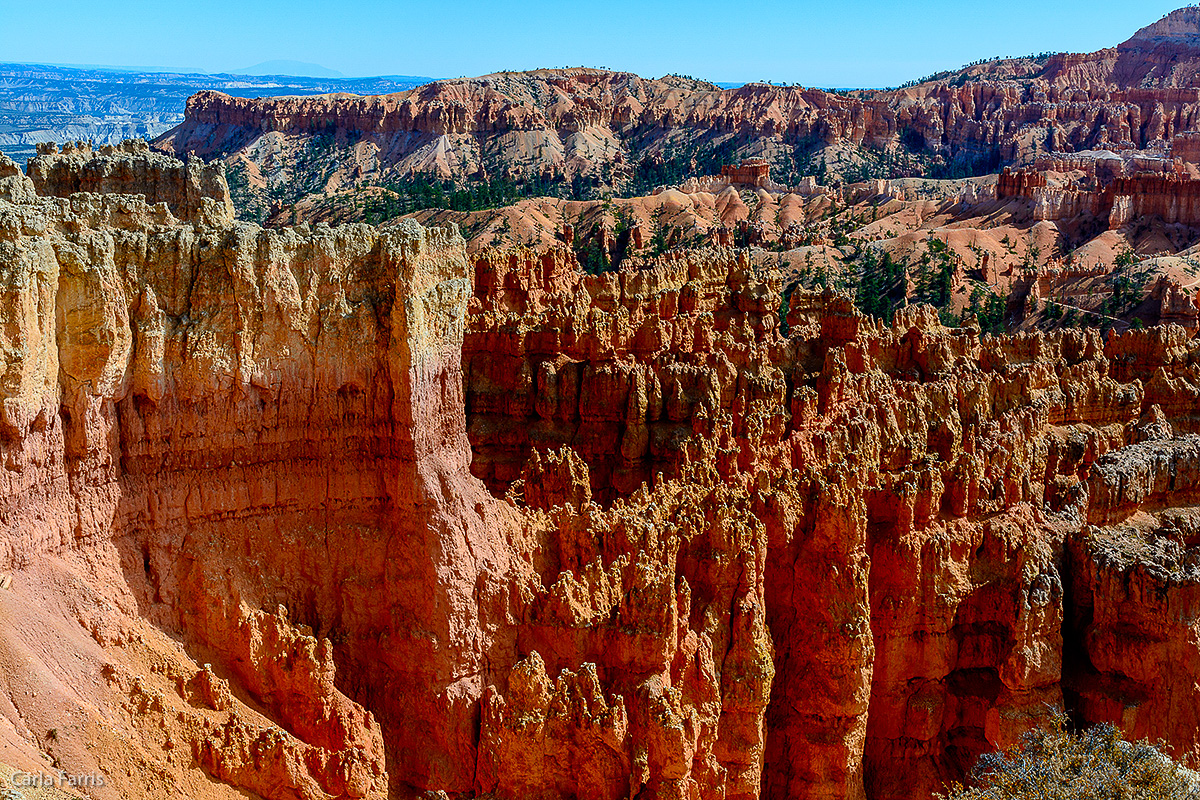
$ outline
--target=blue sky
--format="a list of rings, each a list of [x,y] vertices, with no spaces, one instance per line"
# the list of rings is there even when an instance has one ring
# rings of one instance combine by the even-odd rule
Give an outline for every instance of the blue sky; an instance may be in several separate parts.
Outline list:
[[[627,70],[649,77],[676,72],[719,81],[771,80],[823,87],[890,86],[983,57],[1055,50],[1088,51],[1111,46],[1184,3],[1180,0],[1133,3],[1096,0],[982,2],[837,0],[821,2],[763,0],[740,12],[735,3],[700,0],[684,3],[655,0],[558,1],[434,0],[420,3],[379,0],[204,0],[200,2],[57,0],[48,5],[27,0],[0,0],[0,60],[88,64],[185,66],[218,72],[276,59],[313,62],[352,76],[398,74],[455,77],[509,69],[585,65]]]

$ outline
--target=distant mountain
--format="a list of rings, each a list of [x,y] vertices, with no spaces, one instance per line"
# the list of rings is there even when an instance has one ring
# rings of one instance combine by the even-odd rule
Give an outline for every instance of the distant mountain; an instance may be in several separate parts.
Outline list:
[[[246,68],[230,70],[228,74],[258,76],[284,76],[346,79],[344,74],[317,64],[290,60],[270,60]]]
[[[117,65],[66,63],[50,62],[38,65],[83,70],[95,70],[126,73],[130,72],[172,74],[198,75],[211,74],[205,70],[194,67],[137,65]]]

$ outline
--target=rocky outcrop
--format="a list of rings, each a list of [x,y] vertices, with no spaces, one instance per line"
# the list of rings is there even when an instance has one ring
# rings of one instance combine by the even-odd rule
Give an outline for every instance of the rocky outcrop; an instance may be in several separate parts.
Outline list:
[[[658,125],[673,128],[710,125],[721,131],[744,131],[764,136],[776,132],[790,136],[823,135],[832,139],[873,137],[885,139],[890,136],[885,107],[816,90],[755,84],[725,92],[706,82],[669,77],[653,81],[628,73],[583,69],[566,69],[496,74],[473,79],[437,81],[404,93],[371,97],[325,96],[250,100],[208,91],[189,97],[185,124],[160,139],[158,145],[176,152],[201,152],[192,144],[201,131],[216,131],[219,139],[208,147],[227,141],[234,130],[244,137],[256,131],[299,135],[327,129],[365,135],[420,134],[427,136],[482,135],[547,129],[565,135],[596,127],[614,131]]]
[[[788,336],[781,336],[779,285],[756,277],[731,251],[692,251],[626,267],[616,274],[585,276],[547,296],[538,283],[528,299],[496,277],[496,257],[481,258],[464,350],[473,468],[499,494],[514,480],[530,502],[545,505],[528,483],[591,485],[553,494],[573,506],[582,494],[607,501],[687,475],[696,440],[719,443],[709,459],[719,473],[750,486],[767,533],[766,620],[773,640],[775,680],[766,714],[763,796],[922,797],[970,767],[979,753],[1013,743],[1051,707],[1083,697],[1072,683],[1084,630],[1067,598],[1073,575],[1064,565],[1067,537],[1131,503],[1186,504],[1179,468],[1156,467],[1153,475],[1106,478],[1109,463],[1142,462],[1140,439],[1148,408],[1170,429],[1156,403],[1182,424],[1194,395],[1167,395],[1193,385],[1192,347],[1179,329],[1100,340],[1094,332],[996,338],[942,328],[932,313],[910,309],[886,327],[859,316],[845,300],[793,292],[787,307]],[[1096,722],[1106,718],[1115,684],[1089,684]],[[1195,735],[1183,723],[1170,728],[1169,742],[1183,755],[1195,747]],[[564,445],[580,453],[590,472],[538,453]],[[507,274],[535,274],[540,257],[530,253],[502,265]],[[1181,643],[1190,635],[1181,628],[1167,637]]]
[[[997,198],[1002,200],[1015,197],[1034,199],[1038,191],[1047,187],[1047,178],[1042,172],[1030,170],[1020,170],[1014,171],[1006,166],[998,177],[997,190]]]
[[[429,532],[409,545],[444,551],[473,524],[437,531],[422,509],[420,485],[450,485],[465,469],[466,440],[430,414],[457,379],[455,295],[465,301],[468,286],[458,238],[416,229],[383,236],[365,228],[263,237],[257,229],[179,226],[164,208],[127,195],[76,194],[73,198],[5,208],[9,311],[18,325],[6,350],[6,452],[12,466],[2,516],[5,564],[18,568],[88,547],[115,546],[128,587],[146,618],[207,653],[280,728],[262,747],[295,751],[277,769],[312,774],[321,795],[386,794],[382,744],[371,714],[342,694],[363,692],[354,664],[341,660],[336,691],[329,641],[297,641],[278,624],[264,626],[241,608],[284,608],[321,634],[378,640],[369,630],[394,612],[385,600],[339,618],[329,609],[354,601],[345,593],[329,596],[338,567],[325,556],[327,539],[300,536],[300,531],[355,528],[362,515],[384,525]],[[275,797],[290,796],[271,781],[244,783],[262,767],[232,766],[226,749],[252,735],[239,728],[228,742],[201,746],[199,760],[216,778]],[[334,440],[313,447],[289,419],[292,406],[313,422],[323,413],[343,419],[376,388],[388,399],[357,425],[337,426]],[[379,423],[398,432],[386,438],[387,458],[343,471],[321,468],[321,447],[366,447]],[[417,583],[432,610],[454,579],[431,579],[437,557],[389,582],[407,597]],[[414,653],[429,642],[413,637],[389,650],[407,672],[413,663],[455,674],[469,651],[440,662]],[[389,716],[426,714],[434,696],[420,691],[374,713],[385,720],[385,739],[395,735]],[[340,336],[377,343],[375,351],[356,365],[332,360]],[[313,406],[302,386],[334,385],[330,397]],[[366,761],[366,773],[342,784],[338,755],[340,765]],[[460,623],[440,613],[421,627],[432,632]],[[374,675],[390,675],[387,658],[367,657]],[[277,539],[278,523],[298,538],[290,548]],[[396,759],[419,771],[422,750]],[[417,672],[412,679],[432,688],[439,680]],[[322,581],[300,580],[320,562]],[[314,761],[301,744],[327,754]],[[257,560],[276,552],[268,571]],[[457,730],[449,719],[442,729],[452,739]],[[456,492],[468,504],[471,491]]]
[[[18,165],[7,157],[0,156],[0,200],[16,203],[27,203],[36,200],[36,193],[32,181],[23,175]]]
[[[306,225],[275,231],[204,214],[185,223],[141,192],[42,198],[1,165],[0,238],[0,457],[0,606],[28,609],[0,615],[0,734],[25,756],[121,775],[145,797],[416,797],[436,793],[503,798],[931,798],[986,751],[1011,744],[1063,702],[1087,720],[1116,720],[1194,759],[1200,746],[1188,700],[1196,671],[1190,579],[1200,376],[1194,341],[1178,326],[1103,338],[1094,330],[996,337],[943,326],[932,308],[903,307],[888,325],[861,315],[846,296],[793,290],[728,247],[628,259],[617,272],[585,275],[567,250],[468,254],[457,229]]]
[[[885,104],[808,89],[753,84],[726,92],[706,82],[674,77],[648,80],[632,74],[585,69],[564,69],[488,75],[481,78],[439,81],[402,93],[369,97],[338,95],[251,100],[208,91],[189,97],[184,123],[155,140],[155,146],[169,153],[249,160],[265,175],[277,167],[267,163],[265,146],[276,152],[300,145],[315,136],[330,136],[347,150],[331,157],[341,161],[342,186],[385,175],[435,174],[457,180],[501,175],[599,176],[604,172],[624,175],[630,170],[629,156],[662,160],[680,147],[707,147],[714,136],[736,135],[750,142],[766,138],[794,144],[809,140],[883,146],[896,136],[895,120]]]
[[[61,151],[55,143],[39,145],[37,155],[29,160],[26,171],[38,194],[44,197],[66,197],[83,192],[105,194],[137,194],[143,196],[149,205],[164,203],[179,220],[190,221],[205,213],[208,224],[218,224],[233,217],[233,208],[223,166],[219,161],[207,165],[193,156],[186,163],[152,151],[144,141],[129,140],[117,145],[105,145],[95,149],[90,143],[66,144]]]
[[[1117,227],[1139,218],[1156,217],[1170,223],[1193,225],[1200,224],[1200,180],[1174,175],[1141,175],[1116,179],[1105,191],[1105,196],[1100,206],[1111,205],[1109,227]]]
[[[1200,180],[1173,173],[1140,172],[1129,176],[1117,177],[1089,186],[1049,186],[1046,174],[1029,170],[1012,170],[1006,166],[998,180],[998,199],[1023,198],[1032,201],[1035,219],[1053,221],[1074,219],[1086,214],[1106,220],[1110,229],[1116,229],[1138,219],[1155,218],[1169,224],[1200,225]]]
[[[692,480],[644,493],[603,513],[596,505],[555,507],[549,514],[550,528],[535,556],[547,578],[530,592],[518,637],[528,656],[513,667],[505,684],[489,687],[483,701],[477,779],[479,791],[505,797],[557,797],[618,798],[640,793],[650,797],[756,798],[763,775],[764,715],[774,674],[771,638],[766,627],[764,585],[766,530],[750,513],[752,497],[742,489],[723,485],[712,470],[696,469]]]
[[[1088,54],[1058,54],[1042,60],[1016,59],[987,63],[902,89],[840,93],[758,83],[724,91],[712,84],[674,76],[651,80],[627,73],[582,69],[540,70],[434,82],[405,92],[363,98],[346,94],[251,100],[203,90],[189,99],[183,123],[157,140],[155,145],[170,153],[226,158],[270,182],[273,175],[307,178],[330,192],[393,176],[429,173],[463,182],[491,176],[586,177],[611,182],[630,175],[635,164],[660,165],[682,153],[713,154],[719,144],[722,160],[761,158],[766,163],[793,164],[795,153],[828,147],[902,154],[903,175],[946,163],[973,170],[981,164],[1028,166],[1044,153],[1113,150],[1169,162],[1175,145],[1180,159],[1194,159],[1192,136],[1200,131],[1200,59],[1193,11],[1181,9],[1159,23],[1169,36],[1151,26],[1119,47]],[[277,157],[308,146],[325,147],[336,170],[293,176]],[[925,157],[919,164],[905,149]]]
[[[1169,506],[1189,504],[1200,489],[1200,439],[1194,436],[1137,443],[1097,460],[1089,482],[1090,507],[1089,522],[1096,524],[1108,524],[1126,519],[1139,509],[1154,510]]]
[[[1200,755],[1200,745],[1193,734],[1200,726],[1194,695],[1197,678],[1197,603],[1200,599],[1200,548],[1196,538],[1197,514],[1195,493],[1197,436],[1171,437],[1170,426],[1160,427],[1151,439],[1099,460],[1088,487],[1098,496],[1090,517],[1097,525],[1085,528],[1071,538],[1069,548],[1073,626],[1080,631],[1081,656],[1068,674],[1067,686],[1085,720],[1113,720],[1136,736],[1171,742],[1177,756],[1194,763]]]

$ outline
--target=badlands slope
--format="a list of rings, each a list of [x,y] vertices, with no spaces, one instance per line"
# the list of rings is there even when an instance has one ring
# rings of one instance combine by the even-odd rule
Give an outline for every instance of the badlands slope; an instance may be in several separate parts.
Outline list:
[[[597,276],[582,273],[570,250],[470,253],[456,227],[303,225],[270,231],[234,219],[220,164],[185,163],[130,146],[44,155],[27,176],[0,162],[1,390],[0,571],[0,759],[12,768],[104,777],[93,798],[404,798],[454,795],[504,798],[931,798],[984,752],[1008,745],[1060,704],[1086,722],[1114,721],[1133,735],[1160,738],[1185,762],[1200,759],[1197,628],[1200,377],[1195,340],[1179,325],[1103,337],[1095,330],[994,336],[943,326],[932,309],[915,305],[880,323],[832,292],[791,291],[732,247],[690,248]]]
[[[674,75],[651,80],[627,73],[579,68],[499,73],[476,78],[438,81],[404,92],[372,96],[342,94],[252,100],[204,90],[189,99],[183,123],[155,142],[165,152],[225,159],[254,196],[266,204],[356,190],[425,175],[463,185],[499,179],[564,181],[559,190],[577,196],[583,187],[620,192],[659,175],[718,158],[730,164],[749,156],[764,157],[774,166],[776,180],[789,187],[824,164],[837,180],[966,174],[1028,164],[1047,151],[1119,150],[1197,159],[1190,134],[1200,131],[1200,21],[1195,8],[1184,8],[1143,29],[1117,47],[1096,52],[988,62],[901,89],[837,93],[799,87],[756,84],[724,90],[712,84]]]

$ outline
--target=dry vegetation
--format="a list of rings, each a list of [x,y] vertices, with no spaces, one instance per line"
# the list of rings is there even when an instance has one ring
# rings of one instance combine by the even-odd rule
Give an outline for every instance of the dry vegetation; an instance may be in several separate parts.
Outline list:
[[[1006,751],[982,756],[972,775],[972,787],[956,787],[944,800],[1200,800],[1200,784],[1196,774],[1169,758],[1157,747],[1146,741],[1132,742],[1125,739],[1120,730],[1109,724],[1099,725],[1078,733],[1071,732],[1067,717],[1059,712],[1048,727],[1031,731],[1024,736],[1019,744]]]

